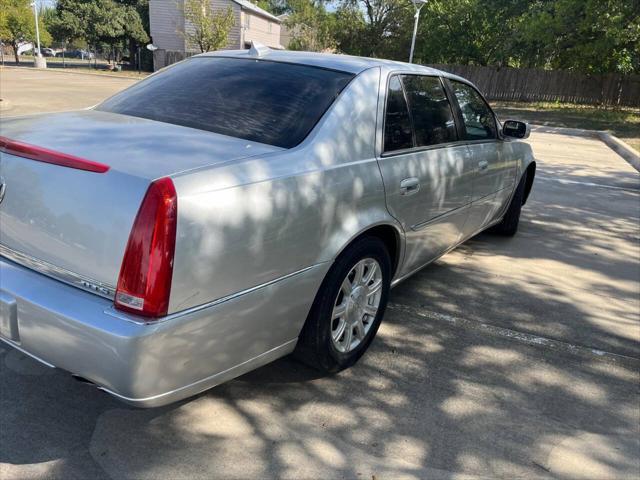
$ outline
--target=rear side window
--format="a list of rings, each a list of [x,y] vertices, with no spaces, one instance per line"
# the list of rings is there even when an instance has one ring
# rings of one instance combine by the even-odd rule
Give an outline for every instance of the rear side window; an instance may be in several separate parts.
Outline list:
[[[466,132],[465,139],[472,140],[493,139],[497,137],[497,130],[495,118],[489,107],[484,100],[476,90],[470,86],[456,81],[450,81],[452,89],[460,107]]]
[[[389,80],[384,128],[384,151],[387,152],[409,148],[413,148],[413,136],[411,122],[407,104],[399,76],[394,76]]]
[[[410,112],[412,117],[416,140],[416,146],[427,146],[456,141],[457,137],[455,122],[452,110],[441,81],[438,77],[414,75],[403,75],[402,79],[407,97]]]
[[[182,62],[110,98],[98,106],[98,110],[144,118],[213,132],[279,147],[290,148],[300,143],[312,129],[340,93],[355,75],[347,73],[314,67],[266,61],[215,57],[198,57]]]

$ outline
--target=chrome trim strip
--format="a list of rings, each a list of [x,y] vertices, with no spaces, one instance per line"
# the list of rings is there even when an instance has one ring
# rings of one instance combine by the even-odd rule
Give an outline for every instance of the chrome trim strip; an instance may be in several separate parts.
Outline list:
[[[115,296],[115,287],[111,285],[103,283],[54,265],[17,251],[0,244],[0,256],[29,269],[63,282],[80,289],[100,296],[107,299],[113,300]]]
[[[427,227],[431,224],[446,218],[454,214],[458,213],[467,208],[472,204],[470,203],[457,207],[442,214],[432,218],[424,222],[419,223],[410,227],[414,231],[419,231]]]
[[[423,229],[431,224],[436,222],[460,211],[465,208],[470,207],[476,205],[486,199],[490,197],[494,196],[507,189],[513,189],[511,196],[515,191],[513,184],[508,187],[505,187],[497,191],[487,195],[479,198],[469,203],[462,206],[446,212],[440,215],[421,223],[415,225],[410,228],[414,231],[418,231]]]
[[[395,278],[391,283],[389,287],[393,288],[403,281],[410,277],[419,271],[425,268],[443,256],[447,254],[461,245],[471,238],[485,230],[495,225],[501,221],[503,217],[498,217],[484,225],[478,229],[473,233],[465,237],[460,241],[434,258],[430,260],[424,264],[405,274],[400,277]]]
[[[181,391],[195,387],[203,383],[201,392],[213,387],[225,380],[216,383],[216,378],[225,378],[225,376],[235,371],[252,364],[258,362],[266,357],[277,355],[276,358],[280,357],[279,353],[288,350],[298,342],[298,337],[285,343],[232,367],[223,371],[196,381],[192,383],[167,392],[143,398],[133,398],[124,396],[119,394],[99,385],[96,385],[98,389],[110,394],[123,401],[133,403],[137,403],[154,401],[170,395],[175,394]]]
[[[327,262],[315,264],[264,283],[220,298],[206,303],[173,313],[159,319],[151,320],[144,317],[126,313],[117,310],[112,306],[104,310],[104,313],[113,317],[139,324],[143,324],[154,325],[200,311],[226,302],[290,278],[301,274],[317,267]]]

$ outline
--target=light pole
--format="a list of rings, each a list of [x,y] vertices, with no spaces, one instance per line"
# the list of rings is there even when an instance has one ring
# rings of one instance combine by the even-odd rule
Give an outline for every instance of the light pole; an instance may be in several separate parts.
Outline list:
[[[416,10],[415,15],[415,19],[413,32],[411,46],[409,59],[409,63],[412,63],[413,59],[416,38],[419,18],[420,11],[423,6],[427,3],[427,0],[412,0],[412,4],[413,3]]]
[[[40,42],[39,28],[38,19],[38,9],[36,0],[31,3],[34,9],[35,23],[36,34],[37,48],[37,52],[34,58],[34,64],[36,68],[46,68],[46,60],[42,56]]]
[[[37,44],[37,57],[41,57],[40,37],[39,32],[38,17],[37,2],[33,0],[32,5],[34,9],[35,21],[36,36]]]

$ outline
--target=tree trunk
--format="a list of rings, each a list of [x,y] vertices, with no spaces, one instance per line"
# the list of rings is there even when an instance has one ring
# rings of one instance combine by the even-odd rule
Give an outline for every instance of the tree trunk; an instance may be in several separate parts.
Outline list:
[[[18,47],[17,43],[16,42],[12,42],[11,46],[12,46],[14,53],[14,57],[17,64],[19,64]]]

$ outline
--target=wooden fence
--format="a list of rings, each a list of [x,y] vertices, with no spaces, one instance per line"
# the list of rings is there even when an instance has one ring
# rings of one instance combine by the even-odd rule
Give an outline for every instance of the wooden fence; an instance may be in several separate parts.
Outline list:
[[[453,65],[429,65],[441,70],[453,73],[468,79],[477,85],[489,100],[514,101],[554,101],[615,106],[640,107],[640,75],[607,74],[601,75],[594,75],[560,71],[552,71],[536,69],[525,69]]]

